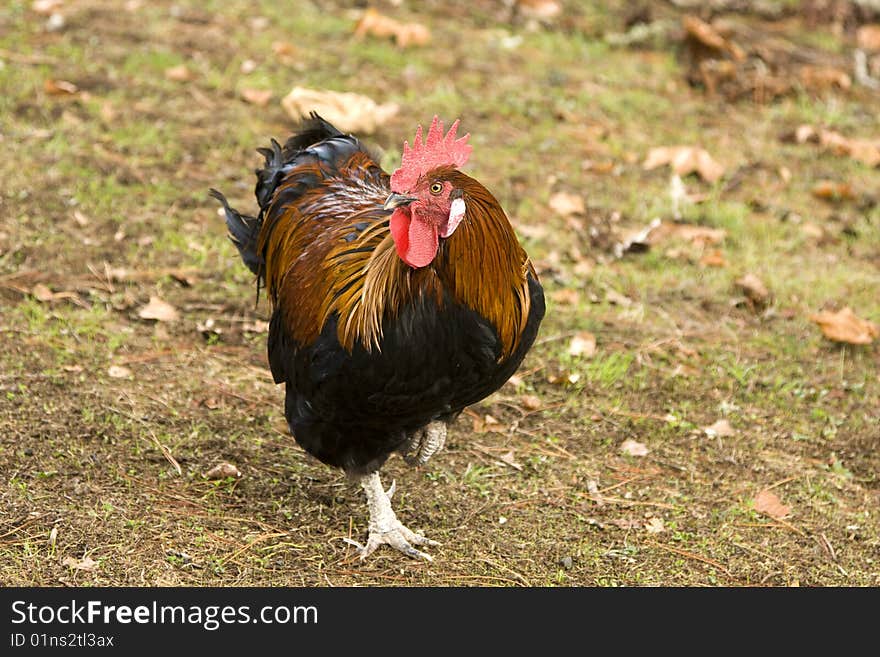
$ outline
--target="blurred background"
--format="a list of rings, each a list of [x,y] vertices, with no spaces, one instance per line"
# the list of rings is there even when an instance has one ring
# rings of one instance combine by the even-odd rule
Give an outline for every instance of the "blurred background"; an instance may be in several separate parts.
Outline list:
[[[13,0],[0,7],[0,545],[0,585],[232,585],[878,585],[880,430],[880,209],[880,4],[874,0],[735,0],[601,3],[559,0],[186,2],[126,0]],[[548,313],[537,345],[511,383],[458,419],[446,451],[418,472],[393,459],[388,472],[406,485],[397,511],[442,542],[433,564],[411,563],[389,550],[361,565],[342,538],[366,533],[358,489],[296,448],[281,415],[283,396],[265,366],[267,302],[255,303],[254,280],[239,261],[207,189],[217,186],[242,211],[252,211],[256,148],[285,138],[312,108],[375,148],[389,172],[419,124],[459,118],[475,149],[466,169],[498,196],[534,262],[548,295]]]

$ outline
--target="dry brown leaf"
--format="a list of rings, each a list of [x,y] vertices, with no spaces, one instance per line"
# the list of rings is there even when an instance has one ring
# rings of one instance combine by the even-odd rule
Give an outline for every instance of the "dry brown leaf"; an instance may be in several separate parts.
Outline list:
[[[623,307],[627,307],[632,305],[633,301],[632,299],[622,294],[611,288],[606,290],[605,296],[605,300],[612,305],[617,305]]]
[[[73,83],[65,80],[49,79],[44,80],[44,89],[47,94],[52,95],[71,95],[75,94],[79,91],[78,87]]]
[[[711,425],[703,429],[707,436],[712,437],[729,437],[735,435],[736,432],[730,424],[728,420],[724,419],[720,419]]]
[[[811,190],[812,195],[819,199],[832,202],[838,202],[846,200],[853,200],[854,194],[850,183],[841,183],[828,180],[823,180],[816,183]]]
[[[563,288],[563,289],[552,291],[549,296],[556,303],[562,305],[575,305],[579,302],[580,296],[576,290],[568,288]]]
[[[762,307],[766,305],[770,298],[770,293],[763,281],[753,274],[748,273],[736,280],[734,284],[741,290],[749,300],[757,306]]]
[[[523,378],[515,374],[510,377],[506,383],[516,388],[517,387],[521,386],[524,382]]]
[[[504,433],[506,429],[505,425],[489,414],[485,414],[483,417],[475,416],[473,418],[473,431],[476,433],[482,433],[491,432]]]
[[[665,529],[665,525],[664,521],[660,518],[656,517],[651,517],[644,525],[645,530],[650,534],[655,534],[662,533]]]
[[[638,527],[642,524],[640,520],[636,519],[628,518],[616,518],[608,521],[608,524],[612,525],[624,530],[629,530],[634,529]]]
[[[520,398],[520,402],[521,406],[527,410],[532,411],[539,410],[542,406],[541,400],[538,396],[534,395],[522,395]]]
[[[272,45],[272,49],[275,54],[284,60],[285,59],[291,59],[299,54],[299,50],[292,43],[285,41],[275,41]]]
[[[646,242],[653,247],[665,242],[674,239],[690,242],[697,246],[702,247],[719,244],[726,238],[726,230],[717,228],[689,224],[665,222],[661,222],[650,230],[645,238]]]
[[[207,471],[204,475],[205,478],[212,480],[224,479],[229,477],[238,478],[242,477],[242,474],[236,466],[227,462],[223,462]]]
[[[791,508],[781,502],[780,498],[774,492],[764,489],[753,499],[754,508],[757,512],[765,514],[776,520],[780,520],[789,516],[791,512]]]
[[[129,368],[122,366],[117,365],[113,365],[108,368],[107,374],[112,378],[129,378],[132,376],[132,372]]]
[[[802,233],[806,236],[813,239],[824,241],[827,235],[825,229],[821,226],[813,222],[804,222],[800,228]]]
[[[580,332],[572,338],[568,348],[568,355],[575,357],[579,357],[590,358],[596,353],[596,338],[591,332]]]
[[[850,157],[869,166],[874,167],[880,165],[880,140],[871,140],[848,138],[841,134],[830,130],[820,130],[819,135],[819,143],[836,154]]]
[[[550,197],[548,204],[550,208],[560,216],[564,218],[574,215],[584,215],[586,208],[582,197],[578,195],[563,192],[559,192]]]
[[[711,267],[726,267],[728,263],[724,257],[723,253],[719,249],[714,249],[707,252],[701,256],[699,263],[704,266]]]
[[[810,316],[809,319],[819,325],[825,337],[833,341],[851,344],[869,344],[880,336],[880,327],[873,322],[859,318],[848,306],[837,312],[825,311]]]
[[[149,303],[141,308],[138,312],[138,316],[144,319],[151,319],[159,321],[168,322],[176,321],[179,316],[178,311],[170,304],[156,296],[151,296]]]
[[[92,571],[96,569],[100,564],[87,556],[80,560],[70,556],[66,556],[62,561],[62,565],[78,570]]]
[[[880,52],[880,24],[868,24],[859,27],[856,34],[858,47],[864,50],[875,52]]]
[[[253,322],[244,322],[241,326],[243,332],[252,333],[264,333],[268,332],[269,324],[267,321],[257,320]]]
[[[684,176],[695,172],[707,182],[714,183],[722,177],[725,170],[724,166],[714,160],[706,150],[698,147],[686,146],[655,147],[649,151],[643,164],[644,170],[650,170],[667,164],[671,166],[674,172],[680,176]]]
[[[62,8],[63,0],[34,0],[31,5],[31,9],[35,12],[44,15],[50,15]]]
[[[503,454],[498,457],[498,460],[507,465],[519,471],[523,470],[523,466],[515,460],[515,454],[513,450],[511,450]]]
[[[32,290],[32,294],[38,301],[45,302],[51,301],[55,298],[55,294],[45,285],[41,283],[37,283]]]
[[[70,299],[75,303],[80,302],[76,294],[68,291],[53,292],[47,285],[40,283],[36,283],[30,292],[39,302],[48,303],[64,299]]]
[[[802,84],[809,89],[818,90],[828,90],[834,87],[844,90],[848,90],[852,85],[852,78],[845,72],[832,66],[813,66],[805,65],[800,68],[799,75]]]
[[[628,438],[620,445],[620,449],[623,453],[640,457],[645,456],[649,453],[649,449],[643,444]]]
[[[523,17],[539,20],[550,20],[558,16],[562,10],[560,3],[555,0],[517,0],[516,5],[518,11]]]
[[[195,79],[195,74],[184,64],[180,64],[180,65],[168,68],[164,72],[166,79],[178,82],[187,82]]]
[[[689,36],[711,50],[713,50],[730,55],[733,60],[740,62],[746,58],[746,53],[738,46],[721,35],[716,28],[697,17],[692,15],[687,15],[682,18],[682,24]]]
[[[250,88],[245,88],[241,90],[241,95],[244,100],[249,103],[262,107],[267,105],[273,96],[273,92],[270,90],[265,90]]]
[[[839,156],[847,156],[868,166],[873,167],[880,166],[880,139],[861,139],[849,138],[835,131],[815,128],[807,124],[798,126],[793,134],[789,133],[784,136],[785,139],[793,139],[797,143],[817,143]]]
[[[430,42],[430,30],[425,26],[419,23],[404,23],[379,13],[375,8],[368,8],[357,24],[354,32],[355,36],[361,38],[367,35],[374,36],[378,38],[393,38],[400,48],[406,48],[410,46],[422,46]]]
[[[285,110],[291,118],[298,121],[308,117],[311,112],[316,112],[343,132],[371,134],[398,113],[399,107],[396,103],[378,104],[368,97],[358,94],[327,91],[296,87],[280,101]]]

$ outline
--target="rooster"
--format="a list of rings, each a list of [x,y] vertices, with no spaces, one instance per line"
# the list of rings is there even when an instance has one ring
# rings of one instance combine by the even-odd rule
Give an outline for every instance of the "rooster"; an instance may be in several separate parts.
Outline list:
[[[256,171],[257,217],[241,215],[215,189],[210,192],[223,206],[229,234],[247,267],[257,276],[257,292],[263,283],[272,305],[267,355],[275,383],[286,383],[285,415],[293,437],[310,455],[357,478],[367,497],[370,530],[365,546],[350,540],[364,559],[384,543],[413,558],[432,559],[416,547],[440,545],[402,525],[390,505],[395,485],[384,491],[377,471],[395,451],[411,464],[422,465],[444,446],[448,425],[468,406],[496,391],[516,370],[534,341],[546,308],[541,284],[502,207],[484,186],[460,170],[470,156],[469,135],[456,139],[458,120],[446,132],[436,115],[425,137],[419,125],[412,146],[405,142],[400,166],[390,177],[356,137],[343,133],[314,113],[282,147],[275,141],[260,150],[266,165]]]

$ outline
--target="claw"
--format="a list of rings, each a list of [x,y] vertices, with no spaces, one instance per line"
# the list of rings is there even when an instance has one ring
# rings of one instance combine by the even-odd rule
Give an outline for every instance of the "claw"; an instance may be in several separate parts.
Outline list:
[[[447,426],[444,422],[434,421],[412,434],[409,442],[405,449],[403,458],[409,465],[418,466],[425,465],[432,456],[443,449],[446,440]]]
[[[432,561],[433,557],[417,549],[413,545],[439,546],[439,543],[412,531],[400,523],[391,507],[390,500],[396,489],[396,481],[393,481],[387,492],[383,489],[377,472],[361,478],[361,484],[366,494],[370,513],[369,535],[366,546],[346,537],[345,542],[357,548],[362,561],[372,554],[380,545],[386,544],[412,558]]]

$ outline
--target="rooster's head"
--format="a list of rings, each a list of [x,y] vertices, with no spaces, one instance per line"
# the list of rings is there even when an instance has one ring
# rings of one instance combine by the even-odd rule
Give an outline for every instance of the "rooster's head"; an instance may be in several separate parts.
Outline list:
[[[438,251],[440,238],[449,238],[465,216],[466,208],[462,190],[455,187],[449,175],[467,162],[472,147],[466,143],[469,135],[455,139],[459,122],[455,121],[445,136],[443,124],[436,115],[425,139],[422,138],[422,126],[418,127],[412,146],[405,142],[401,165],[391,176],[391,194],[385,202],[385,208],[393,210],[390,220],[390,228],[399,257],[413,268],[425,267],[432,262]]]

